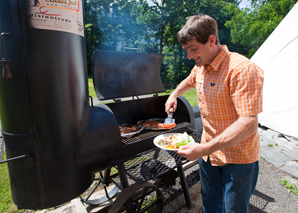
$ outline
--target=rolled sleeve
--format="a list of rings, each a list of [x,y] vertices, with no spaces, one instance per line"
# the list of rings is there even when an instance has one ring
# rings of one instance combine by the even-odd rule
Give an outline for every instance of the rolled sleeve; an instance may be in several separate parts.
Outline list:
[[[247,116],[259,114],[262,110],[262,98],[263,90],[262,92],[264,78],[263,71],[254,64],[251,64],[238,71],[234,72],[231,81],[231,86],[230,90],[233,102],[236,110],[239,116]]]
[[[189,76],[187,78],[187,82],[189,87],[195,88],[196,86],[196,77],[197,71],[195,67],[194,67],[191,72]]]

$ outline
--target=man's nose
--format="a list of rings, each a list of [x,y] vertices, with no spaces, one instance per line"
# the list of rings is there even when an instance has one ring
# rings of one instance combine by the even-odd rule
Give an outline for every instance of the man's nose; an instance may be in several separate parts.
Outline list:
[[[192,55],[190,51],[187,51],[187,57],[190,61],[193,57],[193,53]]]

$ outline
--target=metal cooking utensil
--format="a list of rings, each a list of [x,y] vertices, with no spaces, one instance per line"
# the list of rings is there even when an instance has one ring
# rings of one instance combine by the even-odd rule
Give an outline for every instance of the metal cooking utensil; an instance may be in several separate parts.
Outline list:
[[[168,117],[165,119],[164,124],[166,124],[175,123],[175,119],[173,119],[173,112],[174,112],[173,108],[170,108],[169,110]]]

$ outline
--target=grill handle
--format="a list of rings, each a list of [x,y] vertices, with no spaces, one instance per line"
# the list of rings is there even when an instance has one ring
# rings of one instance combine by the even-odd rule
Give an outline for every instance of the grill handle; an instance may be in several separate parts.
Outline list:
[[[198,131],[189,127],[187,127],[187,129],[193,131],[191,132],[196,132]]]
[[[25,158],[28,158],[29,160],[29,165],[32,166],[33,166],[33,157],[29,155],[22,155],[20,156],[14,157],[6,160],[0,161],[0,165],[1,164],[17,160]]]
[[[3,78],[8,79],[6,80],[10,80],[12,77],[12,76],[9,65],[10,61],[10,60],[6,58],[6,49],[5,47],[4,36],[8,36],[11,37],[11,34],[9,33],[2,32],[1,35],[2,44],[3,48],[3,55],[5,57],[1,59],[1,61],[3,64],[3,69],[2,74]]]

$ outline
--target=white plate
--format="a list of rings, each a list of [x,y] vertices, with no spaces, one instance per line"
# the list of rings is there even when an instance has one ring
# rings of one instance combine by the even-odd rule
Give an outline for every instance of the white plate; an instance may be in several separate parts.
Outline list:
[[[159,141],[161,138],[166,137],[170,137],[172,135],[178,135],[183,133],[165,133],[167,134],[163,134],[158,136],[154,138],[153,142],[155,146],[161,149],[172,151],[176,151],[180,149],[172,149],[166,148],[158,144],[157,141]],[[192,141],[189,143],[193,143],[195,142],[192,137]]]

